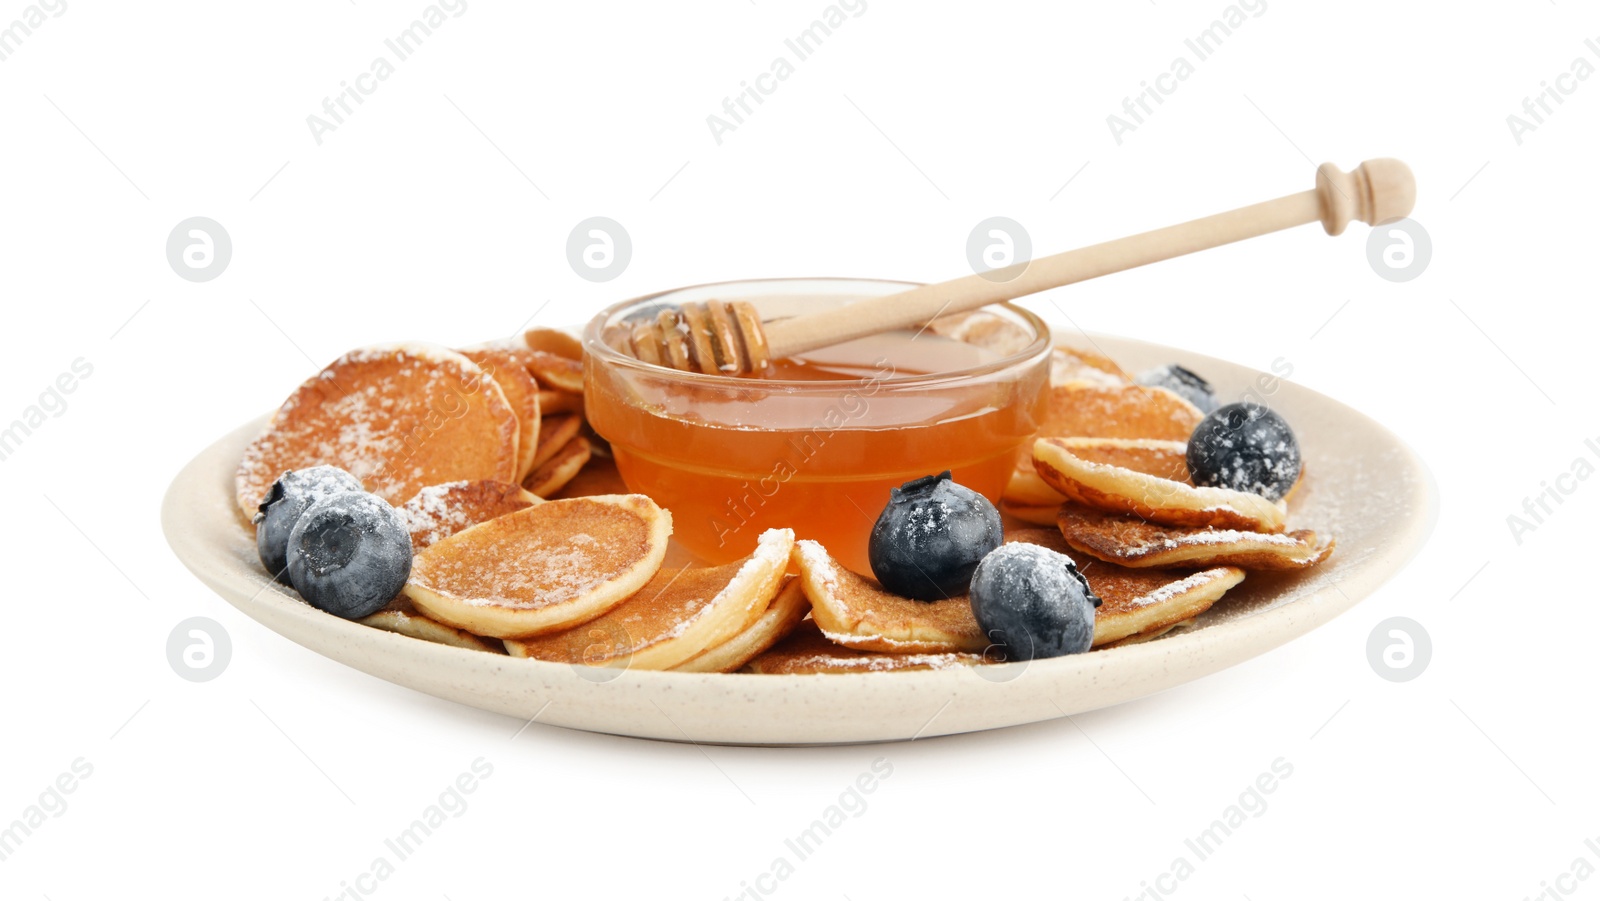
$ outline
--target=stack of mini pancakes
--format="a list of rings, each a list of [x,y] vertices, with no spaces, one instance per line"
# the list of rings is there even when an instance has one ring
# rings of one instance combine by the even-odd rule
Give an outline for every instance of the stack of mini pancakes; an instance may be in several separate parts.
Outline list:
[[[535,328],[520,338],[456,351],[422,343],[369,348],[348,353],[297,389],[247,451],[236,476],[236,498],[246,519],[281,472],[321,464],[339,465],[402,511],[416,553],[405,593],[363,623],[416,638],[493,653],[590,666],[699,672],[820,673],[894,671],[978,665],[1003,659],[977,625],[965,595],[927,603],[900,597],[838,564],[823,546],[782,529],[767,530],[750,557],[722,566],[702,566],[670,541],[672,515],[643,494],[629,494],[603,442],[583,422],[581,348],[565,333]],[[1019,465],[1001,505],[1010,522],[1006,540],[1039,544],[1073,556],[1098,598],[1094,648],[1145,641],[1190,624],[1251,570],[1314,566],[1333,548],[1310,531],[1285,532],[1286,505],[1252,495],[1191,485],[1184,462],[1185,441],[1203,416],[1172,391],[1133,384],[1113,363],[1089,351],[1059,348],[1054,355],[1049,411],[1038,439]]]
[[[1169,586],[1207,582],[1213,589],[1183,600],[1141,605],[1135,630],[1110,641],[1140,641],[1186,625],[1251,570],[1295,570],[1317,565],[1332,553],[1334,543],[1308,530],[1287,531],[1288,501],[1304,482],[1304,475],[1284,500],[1273,502],[1253,493],[1193,485],[1186,464],[1187,439],[1204,416],[1193,404],[1166,388],[1137,385],[1110,361],[1092,351],[1058,347],[1044,426],[1015,472],[1002,500],[1002,511],[1016,520],[1053,528],[1089,581],[1164,581]],[[1097,618],[1097,647],[1108,610],[1102,606]],[[1158,597],[1172,596],[1174,590],[1157,590]]]

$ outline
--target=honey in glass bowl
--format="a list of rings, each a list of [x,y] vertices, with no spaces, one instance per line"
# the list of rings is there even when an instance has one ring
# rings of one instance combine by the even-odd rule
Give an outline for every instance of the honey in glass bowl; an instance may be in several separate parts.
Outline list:
[[[867,552],[869,532],[895,487],[918,477],[950,470],[954,480],[997,502],[1042,413],[1050,350],[1049,329],[1030,312],[1001,304],[964,316],[959,327],[889,332],[776,361],[764,372],[747,377],[687,373],[643,363],[614,346],[632,320],[653,316],[664,306],[712,299],[749,301],[767,322],[907,289],[910,284],[872,280],[788,279],[724,283],[681,289],[618,304],[597,315],[585,331],[585,399],[587,416],[594,430],[610,444],[619,472],[631,491],[647,494],[672,513],[675,539],[708,563],[728,562],[750,553],[766,528],[793,528],[797,538],[817,540],[848,568],[870,576]]]

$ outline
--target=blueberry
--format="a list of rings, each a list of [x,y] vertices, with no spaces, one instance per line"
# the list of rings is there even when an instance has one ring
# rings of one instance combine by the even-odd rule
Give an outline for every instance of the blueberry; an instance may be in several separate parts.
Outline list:
[[[1258,494],[1274,502],[1284,497],[1301,475],[1302,460],[1296,437],[1284,418],[1265,406],[1249,402],[1224,405],[1208,415],[1195,429],[1187,446],[1187,464],[1192,481],[1199,486],[1220,487]]]
[[[1166,388],[1187,400],[1204,414],[1208,414],[1217,409],[1218,403],[1214,389],[1205,379],[1187,368],[1176,364],[1169,364],[1140,373],[1135,380],[1140,385]]]
[[[1001,545],[1002,527],[999,511],[985,497],[950,480],[950,470],[937,475],[918,478],[891,490],[891,499],[876,521],[869,540],[869,562],[875,576],[887,591],[927,602],[966,594],[975,567],[984,556]]]
[[[1070,557],[1035,544],[1009,543],[992,552],[979,563],[971,582],[970,600],[976,620],[991,642],[1004,652],[1006,661],[1027,660],[1086,652],[1093,644],[1095,608],[1101,605]]]
[[[288,584],[286,548],[289,536],[296,522],[306,509],[317,501],[337,493],[364,490],[360,480],[341,469],[327,464],[304,469],[287,471],[273,484],[260,504],[253,520],[257,528],[256,534],[258,554],[267,571],[280,581]]]
[[[292,585],[310,605],[350,620],[376,613],[400,593],[412,570],[412,543],[398,511],[376,495],[364,493],[342,493],[319,500],[302,514],[288,540],[288,569]]]

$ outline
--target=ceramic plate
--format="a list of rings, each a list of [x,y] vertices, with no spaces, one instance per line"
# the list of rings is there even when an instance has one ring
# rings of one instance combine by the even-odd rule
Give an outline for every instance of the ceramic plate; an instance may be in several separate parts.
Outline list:
[[[1422,462],[1391,432],[1344,404],[1292,383],[1281,382],[1269,402],[1295,426],[1307,465],[1306,481],[1291,503],[1290,524],[1337,537],[1338,549],[1326,563],[1300,575],[1254,573],[1199,619],[1198,627],[1140,644],[1048,660],[936,671],[811,675],[695,674],[586,668],[452,648],[375,629],[319,612],[267,577],[233,500],[233,478],[238,459],[267,417],[242,425],[203,451],[180,472],[166,494],[162,514],[165,536],[182,562],[209,587],[250,617],[290,640],[374,676],[452,701],[538,723],[623,735],[694,742],[786,745],[888,741],[997,728],[1055,718],[1126,702],[1206,676],[1291,641],[1353,606],[1397,572],[1422,547],[1433,527],[1437,505],[1431,478]],[[1134,340],[1096,336],[1095,345],[1131,371],[1175,361],[1204,374],[1224,398],[1245,396],[1264,374],[1225,361]]]

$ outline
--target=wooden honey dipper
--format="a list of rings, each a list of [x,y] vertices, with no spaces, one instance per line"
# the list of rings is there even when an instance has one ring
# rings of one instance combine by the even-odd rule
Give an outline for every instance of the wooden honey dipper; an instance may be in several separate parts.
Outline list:
[[[1412,171],[1400,160],[1379,158],[1366,161],[1347,174],[1328,162],[1317,168],[1315,188],[1226,212],[981,273],[856,302],[823,311],[764,323],[749,302],[695,301],[660,311],[653,319],[634,324],[622,345],[641,361],[685,371],[727,375],[760,372],[770,361],[891,330],[917,327],[942,315],[960,312],[1309,223],[1321,222],[1328,235],[1339,236],[1352,219],[1375,225],[1409,216],[1416,196]]]

